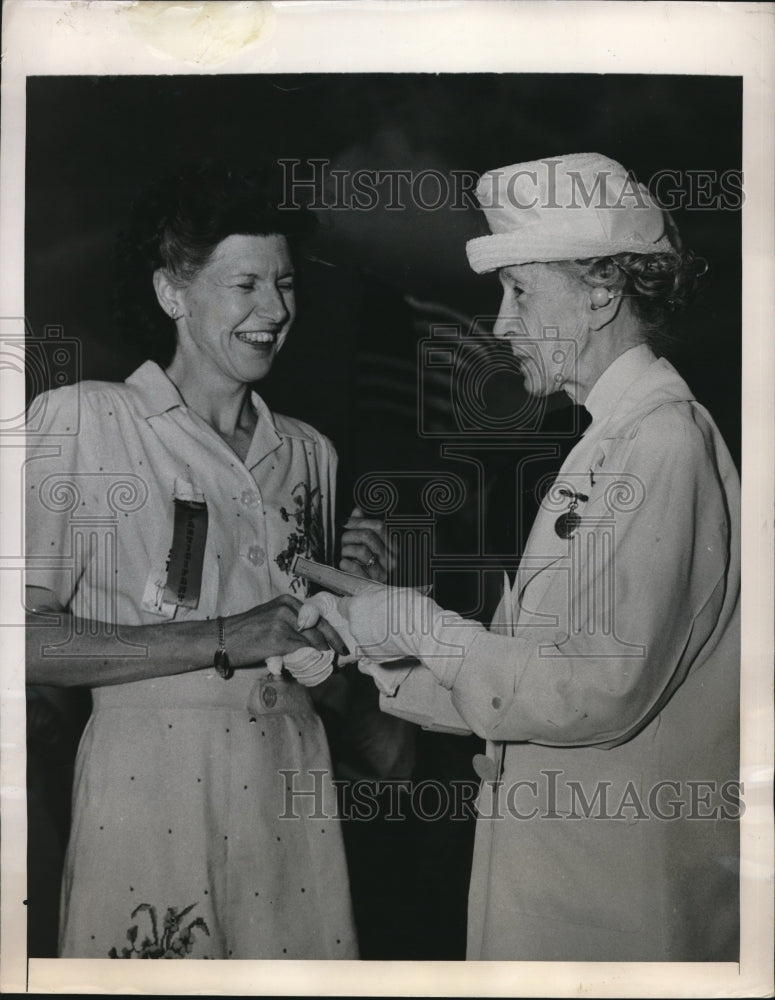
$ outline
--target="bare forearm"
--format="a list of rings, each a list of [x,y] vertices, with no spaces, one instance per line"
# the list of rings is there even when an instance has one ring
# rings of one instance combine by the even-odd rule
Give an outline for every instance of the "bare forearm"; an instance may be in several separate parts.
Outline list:
[[[214,621],[175,622],[156,625],[121,626],[108,628],[102,623],[79,620],[65,613],[47,615],[45,620],[54,624],[41,624],[42,616],[35,614],[28,615],[26,643],[27,683],[60,686],[95,686],[110,685],[199,670],[211,666],[218,643],[217,630]]]
[[[103,686],[195,671],[211,667],[219,642],[219,631],[213,619],[140,625],[115,625],[75,618],[65,610],[56,595],[46,588],[30,586],[26,588],[27,624],[27,683],[57,686]],[[286,594],[224,619],[225,631],[224,641],[232,668],[239,668],[265,662],[268,657],[284,656],[309,645],[320,651],[331,649],[345,654],[346,646],[328,623],[322,620],[315,626],[299,630],[297,619],[301,601]]]

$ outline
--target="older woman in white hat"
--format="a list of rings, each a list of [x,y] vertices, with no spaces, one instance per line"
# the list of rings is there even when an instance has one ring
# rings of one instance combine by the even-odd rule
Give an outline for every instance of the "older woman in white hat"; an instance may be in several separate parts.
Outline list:
[[[371,660],[408,653],[422,662],[410,671],[380,666],[383,708],[427,725],[456,725],[487,739],[487,753],[475,762],[482,782],[469,907],[469,959],[553,960],[736,960],[738,945],[737,860],[738,856],[739,480],[713,420],[672,366],[654,352],[659,339],[695,284],[697,261],[682,249],[669,218],[619,164],[595,153],[514,165],[484,174],[476,191],[493,234],[472,240],[466,249],[475,272],[498,271],[504,291],[494,336],[509,340],[521,363],[527,390],[538,397],[560,390],[588,409],[592,422],[543,498],[513,587],[508,585],[491,630],[459,618],[413,591],[373,587],[339,604],[354,641]]]

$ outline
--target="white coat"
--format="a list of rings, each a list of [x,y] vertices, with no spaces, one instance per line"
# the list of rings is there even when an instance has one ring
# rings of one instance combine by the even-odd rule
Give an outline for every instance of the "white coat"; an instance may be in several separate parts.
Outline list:
[[[569,456],[539,509],[512,592],[501,605],[491,631],[477,635],[449,693],[423,665],[414,669],[392,699],[382,695],[383,710],[432,726],[467,728],[488,740],[488,759],[478,762],[481,784],[469,906],[468,959],[603,961],[735,961],[738,948],[738,870],[739,576],[739,479],[716,426],[671,365],[642,346],[623,354],[604,374],[587,401],[593,422]],[[570,539],[559,538],[554,523],[570,502],[560,489],[583,495],[576,508],[582,522]]]

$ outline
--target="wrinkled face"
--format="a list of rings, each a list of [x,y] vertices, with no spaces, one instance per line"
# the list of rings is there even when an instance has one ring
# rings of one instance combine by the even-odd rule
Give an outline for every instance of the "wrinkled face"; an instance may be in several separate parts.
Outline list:
[[[244,384],[262,379],[269,371],[295,317],[294,271],[287,241],[284,236],[230,235],[217,246],[208,262],[189,283],[178,291],[178,300],[182,314],[178,327],[178,343],[176,359],[206,367],[231,381]]]
[[[513,353],[520,362],[527,392],[534,396],[546,396],[564,388],[570,391],[577,383],[577,367],[588,341],[587,311],[589,307],[589,295],[580,284],[570,276],[543,263],[531,263],[501,268],[498,273],[503,289],[503,298],[493,332],[496,337],[509,340]]]

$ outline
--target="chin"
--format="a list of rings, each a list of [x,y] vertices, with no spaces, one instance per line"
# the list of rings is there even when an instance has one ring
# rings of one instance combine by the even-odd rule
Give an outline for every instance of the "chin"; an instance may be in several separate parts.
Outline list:
[[[268,357],[261,363],[255,364],[247,374],[250,382],[257,382],[262,380],[268,376],[272,369],[274,361],[274,355]]]

